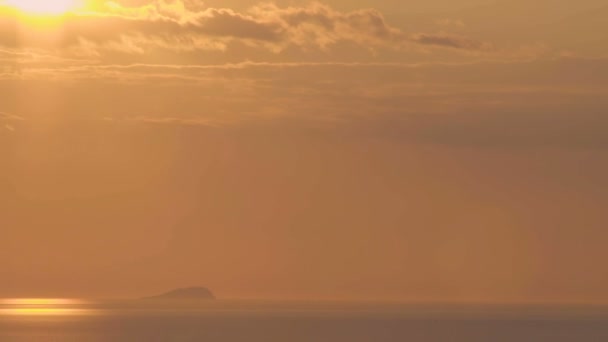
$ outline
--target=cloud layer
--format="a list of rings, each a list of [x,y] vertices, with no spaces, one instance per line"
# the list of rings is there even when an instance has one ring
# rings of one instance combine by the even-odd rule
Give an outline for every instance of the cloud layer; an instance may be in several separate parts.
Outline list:
[[[605,58],[586,58],[545,48],[542,44],[510,49],[443,30],[462,32],[469,25],[459,20],[441,18],[436,30],[389,22],[380,11],[373,9],[338,10],[322,3],[293,6],[262,4],[244,9],[209,7],[196,2],[156,0],[138,5],[101,1],[87,12],[72,13],[46,22],[38,22],[7,7],[0,9],[0,90],[3,95],[1,111],[16,113],[29,120],[44,118],[82,118],[117,122],[196,125],[224,125],[275,121],[289,124],[296,122],[352,129],[411,141],[466,145],[517,145],[604,146],[608,123],[602,114],[607,108],[608,77]],[[18,125],[5,123],[15,130]]]
[[[268,49],[276,53],[293,46],[303,49],[324,49],[343,42],[350,43],[369,49],[379,49],[399,50],[418,45],[475,51],[489,49],[489,45],[461,36],[443,32],[437,33],[404,32],[388,24],[382,13],[373,9],[364,9],[347,12],[338,11],[326,5],[315,3],[302,7],[281,7],[272,4],[258,5],[245,12],[238,12],[229,8],[214,8],[190,7],[179,1],[168,2],[160,0],[140,7],[128,7],[112,2],[105,3],[93,12],[73,13],[60,18],[58,22],[40,26],[28,24],[27,18],[10,8],[0,6],[0,45],[14,48],[70,48],[96,55],[107,49],[128,53],[142,54],[152,49],[187,50],[226,50],[230,44],[239,43],[249,46]]]

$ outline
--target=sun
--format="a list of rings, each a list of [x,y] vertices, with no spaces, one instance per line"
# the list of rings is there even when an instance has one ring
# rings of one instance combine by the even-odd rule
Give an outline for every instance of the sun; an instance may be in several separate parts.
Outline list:
[[[61,15],[77,9],[82,6],[82,0],[5,0],[0,2],[17,9],[27,14],[40,15]]]

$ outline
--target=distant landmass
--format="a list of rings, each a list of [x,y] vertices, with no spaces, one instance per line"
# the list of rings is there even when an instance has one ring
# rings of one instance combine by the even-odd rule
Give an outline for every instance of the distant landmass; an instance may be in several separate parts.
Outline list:
[[[212,292],[208,289],[204,287],[190,287],[188,288],[182,288],[173,290],[159,295],[148,297],[142,298],[145,299],[173,300],[210,300],[216,298]]]

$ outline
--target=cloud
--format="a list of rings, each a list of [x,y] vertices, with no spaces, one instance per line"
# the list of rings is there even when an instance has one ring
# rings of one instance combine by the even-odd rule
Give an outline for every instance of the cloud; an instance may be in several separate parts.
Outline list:
[[[451,19],[445,18],[443,19],[439,19],[435,21],[435,24],[441,26],[446,27],[464,28],[466,25],[462,20],[456,19]]]
[[[13,132],[17,130],[16,125],[20,122],[25,121],[24,117],[3,112],[0,111],[0,128],[1,128],[6,131]]]
[[[0,112],[0,121],[11,122],[15,122],[22,121],[26,120],[22,117],[17,115],[11,114],[4,112]]]
[[[449,34],[417,34],[413,36],[413,41],[425,45],[438,46],[449,47],[458,49],[473,50],[481,50],[489,47],[489,45],[475,40],[470,39],[466,37]]]
[[[461,50],[483,50],[489,46],[469,38],[451,35],[447,33],[407,33],[388,24],[382,13],[374,9],[363,9],[347,12],[339,11],[320,3],[299,7],[282,7],[272,4],[257,5],[242,13],[229,8],[208,8],[190,6],[179,1],[170,2],[158,1],[140,7],[131,7],[109,2],[92,12],[74,13],[63,17],[56,27],[39,27],[25,23],[20,16],[10,9],[0,7],[0,44],[6,47],[65,48],[76,48],[84,46],[89,52],[94,48],[98,51],[111,50],[134,54],[140,54],[151,49],[162,49],[186,51],[199,50],[224,50],[231,44],[238,42],[250,46],[279,52],[291,47],[307,49],[324,49],[344,41],[366,48],[398,50],[420,45]]]
[[[519,63],[433,63],[413,64],[353,63],[262,63],[250,62],[215,65],[161,65],[143,64],[121,65],[84,65],[67,67],[31,69],[20,74],[20,89],[27,94],[54,87],[60,88],[70,96],[61,99],[60,114],[36,106],[31,113],[19,112],[25,117],[56,117],[97,120],[105,118],[116,124],[148,124],[174,126],[239,126],[274,125],[283,129],[288,126],[333,130],[409,141],[457,146],[511,146],[608,147],[608,120],[605,114],[608,107],[608,87],[607,60],[561,58],[556,60]],[[10,109],[11,98],[6,98],[2,105]]]

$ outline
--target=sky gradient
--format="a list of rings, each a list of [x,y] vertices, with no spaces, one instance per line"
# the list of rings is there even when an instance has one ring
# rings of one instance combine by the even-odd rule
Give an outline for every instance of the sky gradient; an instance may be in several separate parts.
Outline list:
[[[183,286],[206,285],[221,297],[394,299],[424,301],[551,302],[608,302],[608,272],[601,262],[607,258],[608,150],[608,7],[604,1],[442,0],[413,1],[377,0],[274,1],[92,1],[59,15],[30,14],[0,0],[0,296],[140,296]]]

